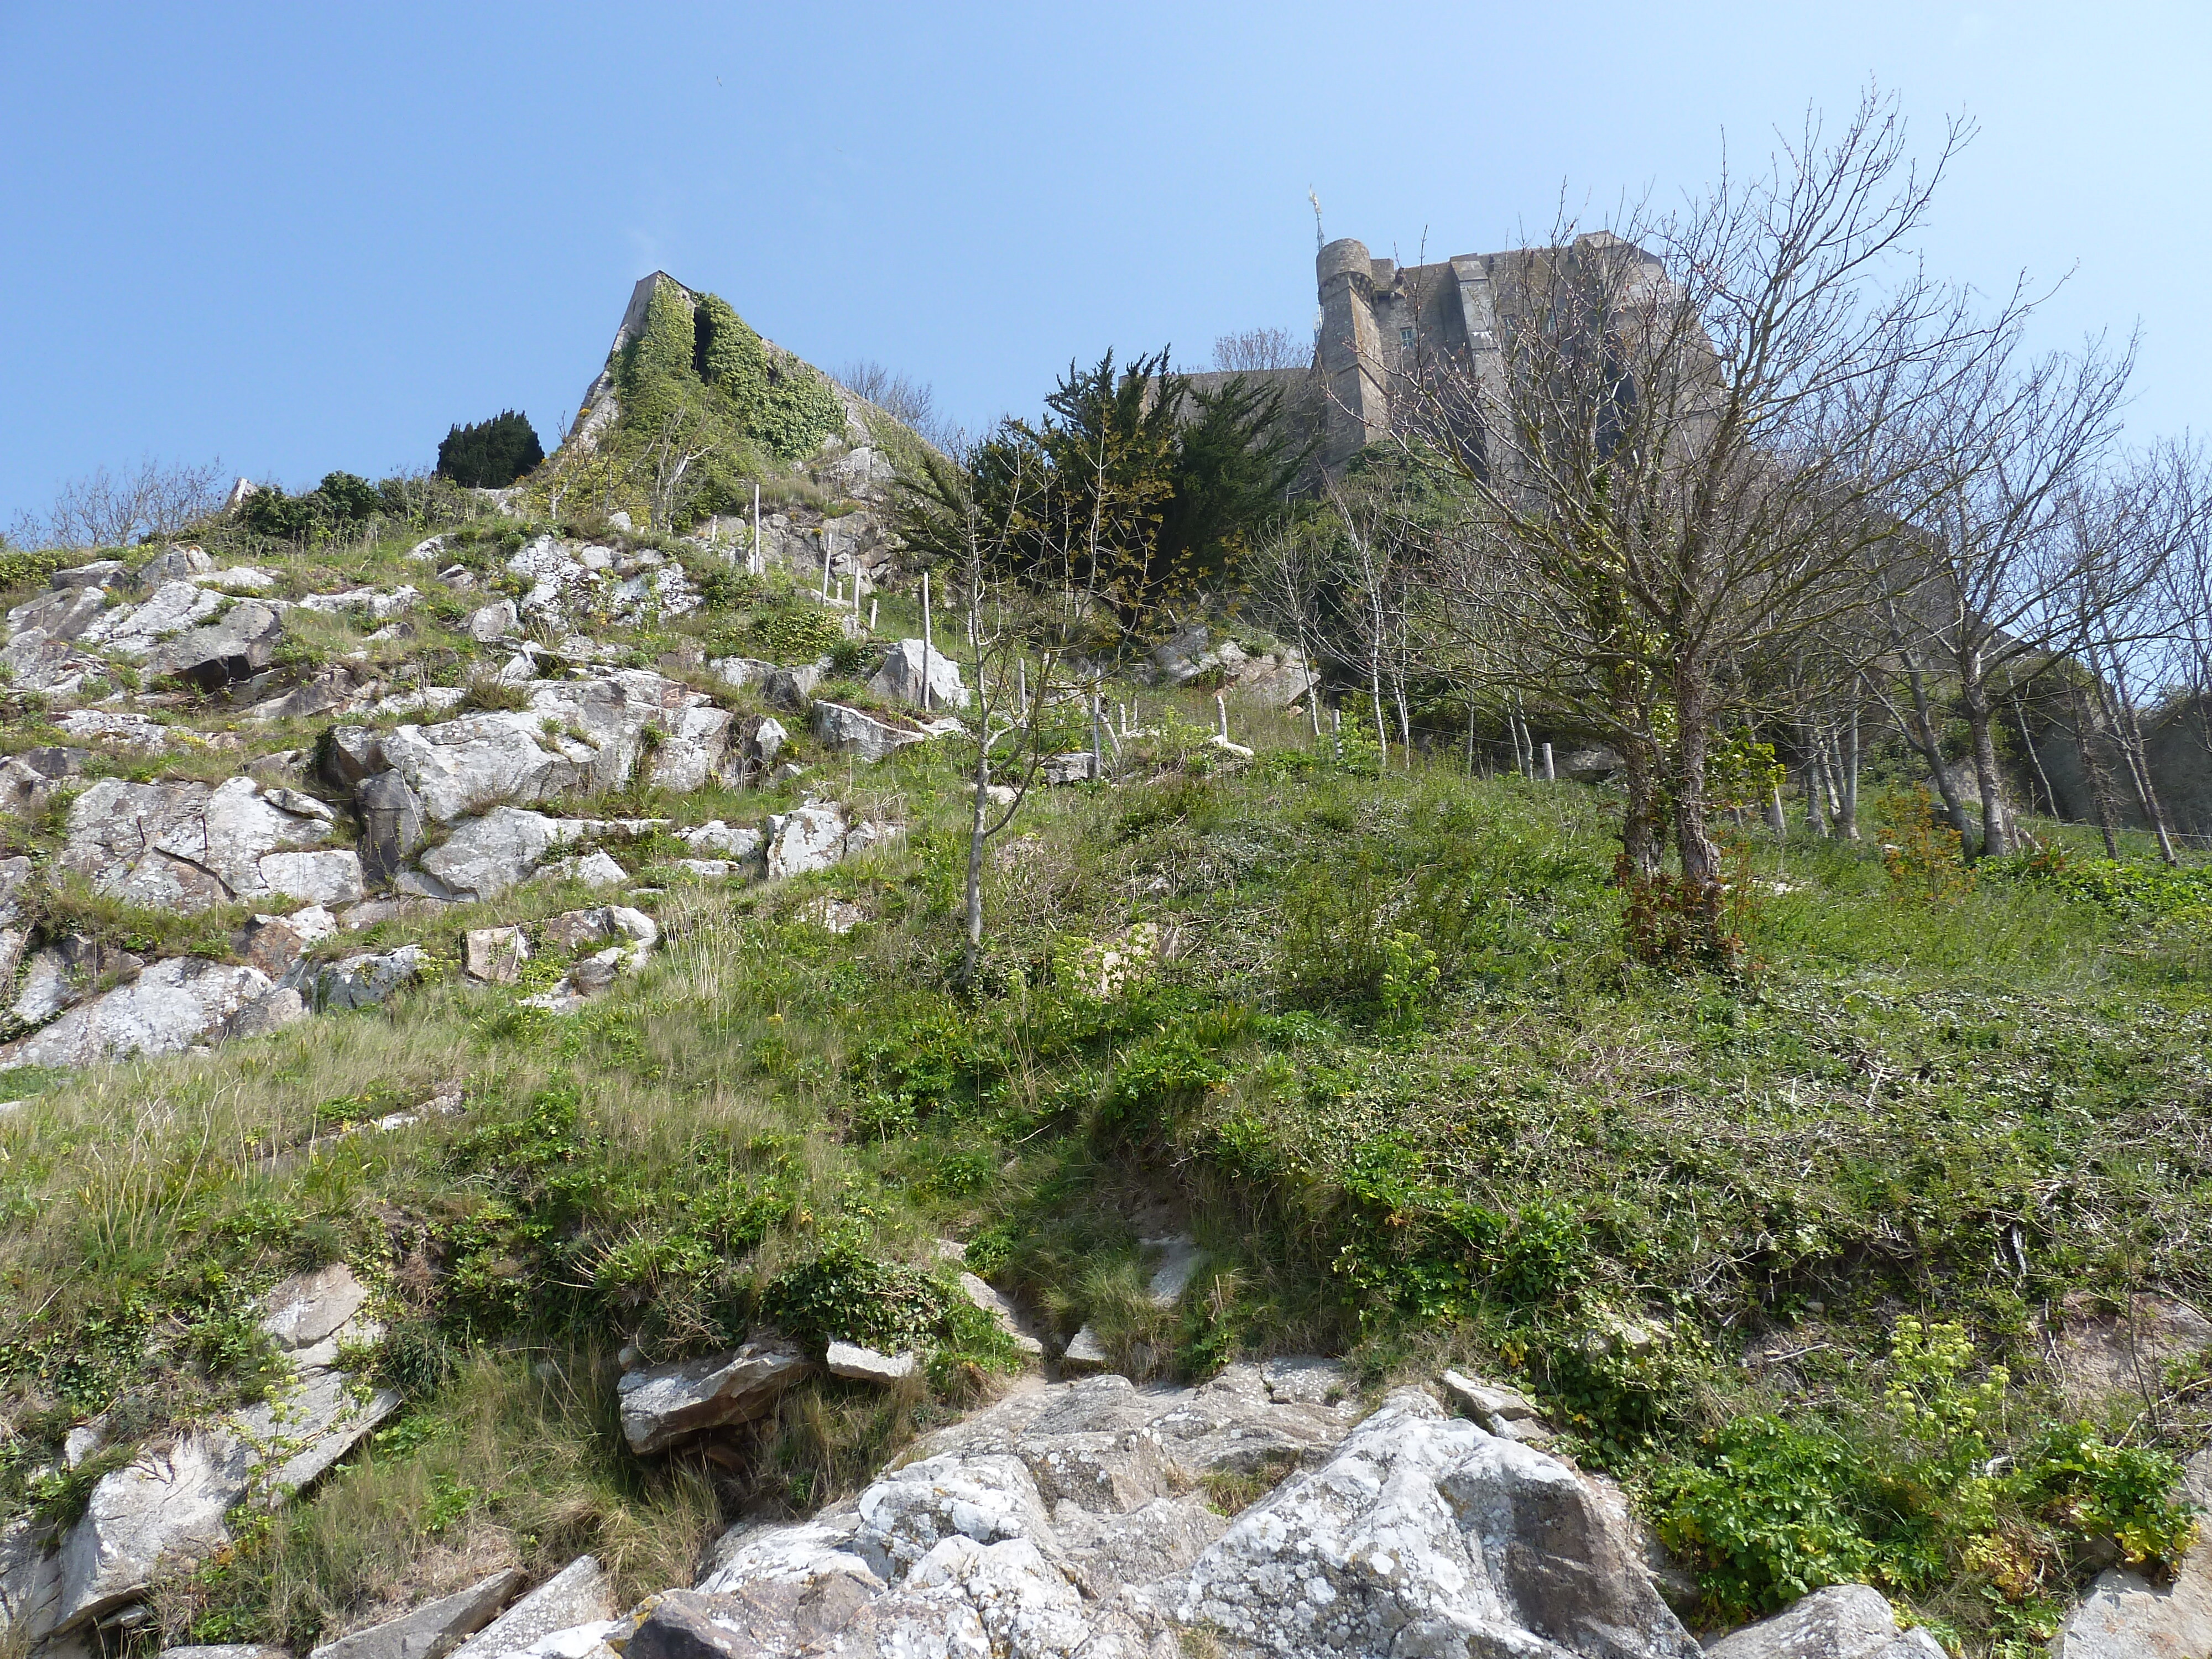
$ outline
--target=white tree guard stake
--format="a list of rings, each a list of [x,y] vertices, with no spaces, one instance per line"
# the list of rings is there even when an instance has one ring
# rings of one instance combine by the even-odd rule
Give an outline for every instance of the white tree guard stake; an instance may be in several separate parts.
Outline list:
[[[748,574],[758,575],[764,573],[764,555],[763,550],[762,539],[759,486],[757,483],[753,489],[752,526],[752,544],[748,560]]]
[[[930,705],[929,678],[927,669],[933,650],[932,639],[932,612],[929,572],[924,570],[921,580],[921,612],[924,649],[922,705],[926,713]]]

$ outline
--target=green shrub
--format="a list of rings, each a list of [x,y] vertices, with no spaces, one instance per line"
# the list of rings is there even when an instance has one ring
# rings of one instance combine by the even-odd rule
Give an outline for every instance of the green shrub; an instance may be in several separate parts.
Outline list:
[[[880,1261],[851,1243],[837,1243],[780,1273],[765,1289],[760,1299],[763,1315],[794,1339],[817,1346],[834,1339],[855,1341],[890,1352],[914,1345],[936,1332],[949,1307],[944,1289],[933,1278],[905,1265]]]
[[[439,447],[436,473],[466,487],[503,489],[541,464],[544,455],[538,435],[525,415],[510,410],[483,422],[453,426]]]
[[[306,543],[318,540],[335,532],[353,530],[388,511],[385,490],[358,476],[339,471],[327,474],[314,489],[293,496],[275,485],[264,485],[246,498],[236,510],[237,521],[252,533],[274,539]]]
[[[773,659],[787,662],[810,661],[831,652],[845,638],[840,617],[824,606],[811,605],[775,608],[755,613],[748,629],[752,641]]]
[[[1856,1522],[1859,1455],[1850,1444],[1834,1434],[1793,1426],[1772,1416],[1753,1415],[1730,1422],[1715,1435],[1700,1465],[1676,1466],[1651,1484],[1657,1531],[1669,1549],[1693,1565],[1711,1612],[1730,1621],[1774,1610],[1823,1585],[1863,1579],[1873,1564],[1875,1552]]]
[[[0,591],[45,582],[60,565],[62,555],[56,550],[27,550],[0,547]]]

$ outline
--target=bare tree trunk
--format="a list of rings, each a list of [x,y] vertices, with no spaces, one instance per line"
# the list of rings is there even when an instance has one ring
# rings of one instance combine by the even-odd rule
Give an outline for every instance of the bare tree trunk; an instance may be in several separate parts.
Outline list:
[[[1858,781],[1860,762],[1860,711],[1855,702],[1850,714],[1844,763],[1844,787],[1839,824],[1845,838],[1855,842],[1861,839],[1857,819]]]
[[[1643,742],[1630,741],[1622,743],[1626,801],[1623,817],[1620,871],[1622,884],[1654,880],[1661,872],[1659,830],[1661,792],[1656,755]]]
[[[1971,841],[1969,820],[1942,757],[1922,671],[1916,665],[1907,671],[1913,699],[1914,723],[1907,736],[1921,751],[1945,806],[1948,818],[1965,845]]]
[[[2102,734],[2094,728],[2094,717],[2076,682],[2069,684],[2069,696],[2073,707],[2075,732],[2079,756],[2092,792],[2094,806],[2108,856],[2117,860],[2119,856],[2118,817],[2108,774],[2097,750],[2096,738]]]
[[[2046,806],[2052,818],[2057,819],[2062,817],[2057,796],[2043,763],[2032,731],[2027,721],[2020,692],[2016,686],[2011,697],[2022,741],[2036,777],[2040,785]]]
[[[965,937],[963,958],[963,983],[974,987],[979,969],[983,927],[981,884],[989,805],[989,763],[988,734],[978,742],[978,755],[973,782],[972,811],[965,887]]]
[[[2129,769],[2140,805],[2159,842],[2162,861],[2171,867],[2179,863],[2148,769],[2147,750],[2133,702],[2127,690],[2123,670],[2115,653],[2111,663],[2115,706],[2111,717],[2116,738]]]
[[[2004,856],[2014,851],[2005,807],[2002,778],[1995,748],[1993,713],[1978,648],[1963,651],[1960,663],[1962,705],[1969,725],[1973,763],[1982,802],[1984,856]]]
[[[1808,829],[1825,839],[1832,834],[1826,803],[1828,793],[1824,744],[1816,720],[1801,727],[1801,742],[1804,744],[1807,758],[1803,771]]]
[[[1674,837],[1682,879],[1696,908],[1707,954],[1716,956],[1721,953],[1720,909],[1723,872],[1720,850],[1710,833],[1706,800],[1706,773],[1711,732],[1708,691],[1700,665],[1686,656],[1677,662],[1673,696],[1677,726],[1674,799]]]

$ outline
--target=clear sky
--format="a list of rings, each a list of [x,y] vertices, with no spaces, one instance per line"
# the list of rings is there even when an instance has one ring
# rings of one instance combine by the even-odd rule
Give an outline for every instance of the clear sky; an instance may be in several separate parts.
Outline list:
[[[1487,252],[1548,228],[1563,191],[1600,209],[1628,191],[1671,199],[1712,178],[1723,152],[1759,156],[1812,105],[1844,114],[1870,76],[1899,93],[1925,140],[1954,112],[1980,123],[1924,242],[1933,271],[1987,287],[2071,276],[2042,326],[2054,346],[2096,329],[2144,331],[2134,432],[2208,429],[2206,277],[2212,258],[2212,3],[1766,0],[1759,3],[1277,3],[603,5],[465,3],[118,4],[0,0],[0,525],[97,464],[222,457],[232,471],[300,485],[336,467],[374,476],[429,464],[449,424],[521,407],[551,445],[599,367],[633,281],[655,267],[726,297],[761,331],[825,368],[869,356],[932,383],[948,413],[972,425],[1035,404],[1072,357],[1168,345],[1201,367],[1217,333],[1256,325],[1311,326],[1314,188],[1330,236],[1358,235],[1377,253]]]

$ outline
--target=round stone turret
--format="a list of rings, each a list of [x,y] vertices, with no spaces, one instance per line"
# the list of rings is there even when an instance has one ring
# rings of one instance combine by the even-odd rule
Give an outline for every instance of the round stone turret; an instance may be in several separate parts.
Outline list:
[[[1333,278],[1339,276],[1350,275],[1364,279],[1370,279],[1371,264],[1368,248],[1356,239],[1344,238],[1328,243],[1317,254],[1317,282],[1324,289]]]

